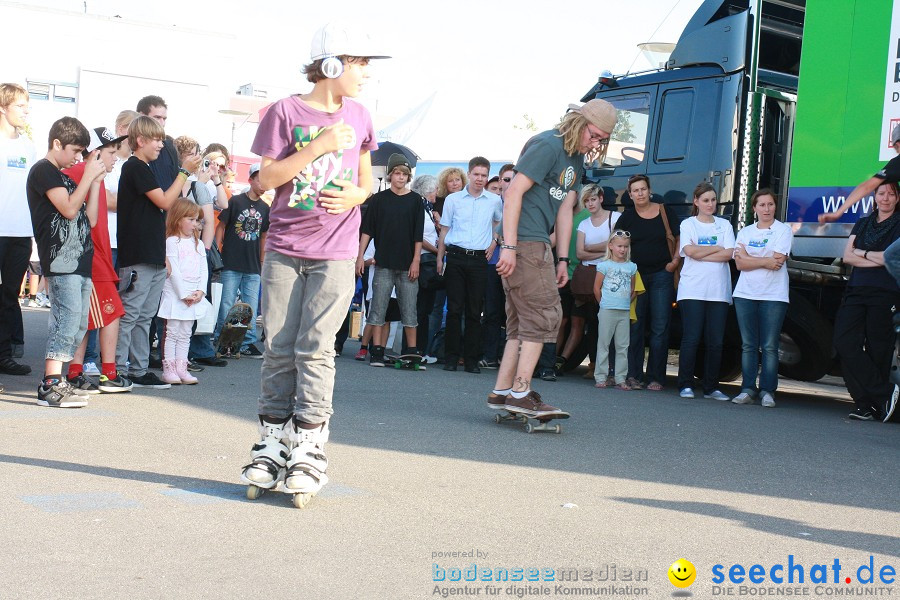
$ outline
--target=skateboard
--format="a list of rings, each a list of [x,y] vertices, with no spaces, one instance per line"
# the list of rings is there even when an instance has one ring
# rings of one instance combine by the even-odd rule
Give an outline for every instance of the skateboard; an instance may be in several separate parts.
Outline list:
[[[552,431],[558,434],[562,432],[562,428],[560,424],[555,424],[551,425],[549,422],[555,419],[566,419],[570,417],[570,414],[562,411],[545,415],[535,417],[521,413],[509,411],[508,409],[497,409],[502,410],[503,414],[499,412],[494,416],[495,423],[499,424],[510,421],[524,423],[526,433],[532,433],[540,431]],[[534,424],[529,421],[535,421]]]
[[[409,370],[422,371],[426,370],[426,366],[422,362],[422,356],[415,354],[403,354],[399,355],[386,355],[385,359],[391,363],[393,363],[394,369],[405,369]]]
[[[249,304],[241,302],[236,302],[231,308],[227,314],[217,343],[217,353],[223,356],[227,356],[236,359],[240,359],[240,350],[249,327],[252,316],[252,310]]]

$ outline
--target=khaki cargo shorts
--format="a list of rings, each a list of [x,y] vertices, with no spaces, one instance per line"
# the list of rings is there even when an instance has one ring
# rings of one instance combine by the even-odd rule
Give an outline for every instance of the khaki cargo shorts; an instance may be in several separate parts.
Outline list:
[[[506,338],[538,343],[556,342],[562,315],[559,293],[556,282],[556,271],[550,246],[542,242],[520,242],[516,251],[516,268],[510,276],[502,280],[506,298],[507,327]]]

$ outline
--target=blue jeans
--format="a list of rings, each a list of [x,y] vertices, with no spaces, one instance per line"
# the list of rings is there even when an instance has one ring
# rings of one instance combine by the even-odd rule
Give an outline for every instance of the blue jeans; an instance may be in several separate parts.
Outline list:
[[[702,384],[704,394],[708,394],[718,389],[718,379],[721,361],[724,332],[729,306],[728,302],[694,300],[681,300],[678,304],[682,320],[682,337],[679,356],[678,389],[693,387],[697,351],[702,337],[705,343],[705,353],[704,372]]]
[[[742,392],[755,395],[757,391],[773,393],[777,390],[779,358],[778,354],[781,330],[788,306],[787,302],[756,300],[741,298],[733,298],[742,338]],[[761,367],[758,389],[756,385],[758,371],[760,366],[760,349],[762,353]]]
[[[647,360],[646,381],[663,384],[665,382],[669,332],[674,296],[674,286],[673,273],[663,270],[647,275],[641,274],[646,292],[637,296],[636,305],[637,322],[631,325],[630,340],[628,352],[628,377],[642,380],[644,359],[644,347],[645,331],[649,324],[649,355]]]
[[[241,349],[244,349],[258,341],[256,327],[256,317],[258,313],[258,307],[260,287],[260,274],[246,273],[230,270],[221,270],[220,275],[220,282],[223,286],[221,301],[213,337],[218,340],[226,316],[234,304],[239,293],[241,300],[250,305],[252,313],[251,321]]]
[[[91,279],[80,275],[70,274],[68,275],[56,275],[47,277],[48,292],[51,303],[46,359],[67,362],[71,360],[87,330],[88,313],[92,286]]]

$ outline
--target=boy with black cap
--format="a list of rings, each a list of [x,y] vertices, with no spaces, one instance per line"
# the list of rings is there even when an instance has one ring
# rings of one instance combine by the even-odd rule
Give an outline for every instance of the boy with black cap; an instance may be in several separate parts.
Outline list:
[[[504,195],[503,236],[497,270],[502,277],[507,298],[507,341],[494,389],[488,396],[488,407],[538,417],[562,413],[559,409],[543,402],[539,394],[531,390],[530,382],[544,343],[556,341],[561,315],[560,298],[557,289],[567,282],[573,210],[584,172],[585,155],[592,160],[604,154],[617,120],[616,109],[605,100],[594,99],[581,106],[573,105],[556,128],[536,135],[526,143],[515,166],[516,173]],[[555,224],[557,263],[554,269],[549,235]]]
[[[60,170],[71,166],[90,143],[89,132],[80,121],[71,117],[63,117],[51,125],[47,157],[35,163],[28,175],[26,189],[34,236],[38,249],[42,270],[47,279],[51,308],[44,376],[37,390],[37,405],[52,407],[73,408],[86,406],[85,393],[72,387],[62,376],[62,363],[70,361],[87,328],[94,246],[91,237],[91,227],[96,224],[102,183],[107,171],[96,150],[88,156],[79,184]]]
[[[404,155],[395,153],[388,158],[388,174],[390,187],[374,195],[367,203],[367,209],[362,224],[356,267],[357,274],[362,277],[364,269],[364,253],[371,239],[375,241],[375,257],[371,308],[366,322],[374,327],[373,346],[370,358],[370,366],[384,366],[385,341],[382,327],[385,323],[385,318],[392,291],[395,287],[409,354],[419,354],[416,341],[418,280],[424,223],[423,198],[406,187],[412,175],[409,162]]]
[[[242,472],[241,480],[250,485],[247,495],[254,497],[263,489],[272,489],[284,477],[284,491],[294,495],[294,505],[301,506],[327,482],[324,446],[328,439],[334,381],[334,340],[354,293],[354,270],[360,222],[359,206],[368,196],[372,187],[370,151],[378,149],[369,111],[353,100],[368,77],[368,63],[372,58],[388,58],[372,42],[365,30],[330,22],[313,35],[310,63],[303,68],[309,82],[316,84],[310,93],[285,98],[271,105],[260,124],[251,150],[262,157],[259,181],[264,188],[277,190],[272,204],[262,276],[266,338],[258,410],[261,441],[253,445],[251,462]]]
[[[84,375],[83,365],[87,342],[87,335],[81,340],[72,360],[69,364],[67,378],[68,383],[75,388],[94,394],[102,392],[113,393],[132,391],[132,383],[117,372],[115,356],[119,325],[119,320],[125,313],[118,291],[118,278],[113,263],[108,224],[108,214],[105,185],[100,185],[97,218],[91,230],[91,237],[94,247],[91,277],[92,286],[88,315],[88,331],[99,330],[101,369],[99,386]],[[90,143],[83,153],[86,159],[95,150],[105,169],[104,176],[112,171],[117,161],[117,153],[122,141],[127,139],[127,135],[116,136],[115,132],[105,127],[98,127],[90,132]],[[84,161],[62,171],[78,184],[84,177],[88,161]]]

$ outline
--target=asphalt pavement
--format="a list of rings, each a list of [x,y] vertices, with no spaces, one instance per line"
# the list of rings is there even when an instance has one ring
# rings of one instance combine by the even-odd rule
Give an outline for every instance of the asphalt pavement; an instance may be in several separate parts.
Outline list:
[[[330,482],[305,510],[293,508],[289,497],[276,492],[248,502],[238,476],[257,437],[255,414],[261,361],[247,358],[199,373],[200,385],[93,396],[87,409],[38,408],[35,398],[46,336],[47,309],[26,309],[26,361],[34,370],[30,377],[0,376],[6,390],[0,397],[0,477],[10,493],[0,517],[0,598],[310,598],[314,599],[513,598],[641,598],[799,595],[817,599],[849,593],[900,596],[900,426],[846,419],[852,406],[842,387],[784,382],[774,409],[679,397],[671,379],[664,392],[599,390],[577,373],[533,386],[550,402],[572,412],[561,433],[526,434],[520,424],[495,424],[485,402],[495,371],[447,373],[434,365],[424,372],[377,369],[351,359],[359,344],[350,340],[338,360],[331,440],[327,447]],[[697,579],[685,589],[672,585],[666,571],[680,557],[693,563]],[[732,395],[740,391],[731,383],[722,389]]]

